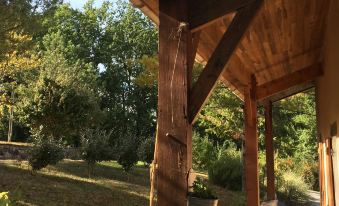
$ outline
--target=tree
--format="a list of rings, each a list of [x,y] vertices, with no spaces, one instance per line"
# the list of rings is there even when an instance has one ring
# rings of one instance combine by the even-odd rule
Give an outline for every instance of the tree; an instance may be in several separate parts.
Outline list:
[[[156,96],[157,88],[154,84],[150,85],[142,84],[139,77],[146,70],[141,60],[146,55],[151,57],[156,55],[157,49],[157,35],[155,26],[139,12],[130,7],[129,5],[123,3],[119,5],[112,21],[107,24],[107,36],[104,37],[106,44],[102,45],[102,49],[107,55],[102,63],[106,70],[101,73],[100,81],[102,82],[103,91],[103,100],[102,108],[106,111],[107,119],[105,122],[105,127],[112,128],[115,132],[112,141],[124,141],[131,138],[133,142],[140,142],[150,136],[154,136],[155,131],[156,109]]]
[[[27,47],[25,45],[18,44],[17,40],[13,34],[21,35],[23,36],[27,35],[34,36],[41,31],[41,19],[51,14],[57,5],[61,4],[63,0],[22,0],[18,1],[14,0],[5,0],[0,2],[0,46],[1,44],[0,53],[0,61],[6,60],[6,55],[15,52],[19,53],[24,52]]]
[[[12,46],[17,48],[16,50],[6,54],[4,60],[0,61],[0,88],[2,88],[0,92],[0,107],[1,111],[5,111],[5,107],[8,107],[8,119],[9,123],[8,130],[8,142],[11,142],[13,133],[14,109],[16,104],[15,97],[15,91],[17,87],[22,81],[22,77],[23,73],[33,69],[37,66],[39,60],[32,49],[25,48],[21,53],[19,52],[17,47],[25,45],[29,47],[31,45],[32,37],[25,35],[19,35],[15,33],[11,33],[11,38],[15,40],[16,44]]]
[[[23,85],[19,90],[20,100],[21,121],[30,127],[33,134],[39,132],[45,136],[49,136],[58,139],[63,139],[69,143],[77,145],[80,141],[80,132],[83,128],[90,127],[97,124],[100,117],[99,101],[95,91],[96,85],[96,78],[89,68],[91,66],[80,61],[75,64],[69,62],[64,56],[65,45],[60,33],[44,36],[44,45],[46,49],[42,54],[38,72],[27,85]]]

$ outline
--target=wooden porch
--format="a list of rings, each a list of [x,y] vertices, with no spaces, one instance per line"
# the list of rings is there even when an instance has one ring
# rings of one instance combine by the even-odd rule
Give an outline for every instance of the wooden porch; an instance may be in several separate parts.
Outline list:
[[[158,201],[158,206],[185,206],[188,186],[188,178],[192,165],[192,125],[219,80],[232,90],[244,103],[245,125],[246,199],[249,206],[260,206],[258,171],[257,105],[261,104],[265,105],[266,134],[267,178],[267,200],[275,200],[274,171],[274,157],[272,127],[272,102],[276,101],[314,86],[315,79],[323,75],[323,56],[324,38],[326,27],[326,21],[330,0],[236,0],[232,1],[222,0],[131,0],[134,6],[139,8],[159,26],[159,38],[158,117],[157,151]],[[206,66],[196,82],[192,84],[192,75],[193,65],[196,61]]]

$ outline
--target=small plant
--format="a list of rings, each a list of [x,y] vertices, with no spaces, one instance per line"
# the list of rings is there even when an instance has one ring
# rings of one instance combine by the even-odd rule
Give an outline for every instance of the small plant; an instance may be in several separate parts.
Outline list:
[[[192,147],[193,153],[193,163],[195,168],[202,170],[207,170],[213,163],[217,158],[218,154],[216,149],[212,142],[206,137],[201,137],[196,131],[193,135],[193,149]]]
[[[123,169],[125,172],[129,172],[135,166],[138,161],[138,156],[136,152],[138,150],[137,146],[134,142],[133,138],[127,137],[120,148],[118,162],[123,168]]]
[[[213,195],[212,191],[208,186],[202,179],[203,178],[197,178],[194,182],[192,188],[193,190],[194,191],[189,193],[189,196],[204,199],[216,199],[218,198],[214,195]]]
[[[138,154],[139,160],[144,162],[147,164],[145,165],[150,165],[152,163],[154,156],[154,138],[147,138],[141,143],[138,150]]]
[[[83,132],[81,139],[81,151],[82,159],[86,161],[88,166],[88,175],[90,179],[92,172],[93,174],[94,167],[97,162],[99,162],[111,159],[113,151],[112,147],[109,144],[109,139],[112,133],[113,132],[107,132],[103,130],[97,129],[88,129]]]
[[[242,189],[242,166],[240,152],[230,149],[231,150],[224,151],[222,156],[211,165],[208,169],[208,175],[211,182],[222,187],[230,189],[230,190],[239,191]]]
[[[10,205],[10,201],[8,196],[8,192],[1,192],[0,195],[0,206],[8,206]]]
[[[281,176],[277,176],[278,182],[278,197],[282,200],[287,204],[292,206],[295,205],[305,205],[308,199],[307,191],[309,187],[301,176],[293,172],[289,171],[286,172],[284,172]]]
[[[49,165],[54,165],[56,164],[64,158],[63,148],[61,144],[51,138],[47,138],[43,137],[39,138],[34,141],[34,145],[29,152],[30,154],[29,160],[29,164],[32,168],[33,171],[36,171],[48,166]]]

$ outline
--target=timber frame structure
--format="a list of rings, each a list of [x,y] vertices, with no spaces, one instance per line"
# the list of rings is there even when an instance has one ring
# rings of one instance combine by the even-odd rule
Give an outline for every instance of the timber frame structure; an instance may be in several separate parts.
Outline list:
[[[317,110],[319,116],[325,104],[318,97],[331,95],[325,92],[334,85],[326,85],[326,72],[339,65],[339,61],[326,50],[338,52],[339,42],[332,35],[339,34],[336,29],[333,33],[327,24],[338,27],[331,18],[338,18],[334,14],[330,17],[331,9],[335,7],[332,13],[339,12],[338,0],[130,0],[132,4],[148,16],[159,28],[159,62],[158,85],[158,122],[156,152],[157,176],[157,201],[159,206],[186,206],[190,172],[192,165],[192,125],[219,80],[223,83],[244,102],[245,129],[244,127],[245,146],[246,196],[247,206],[260,206],[258,171],[257,105],[265,105],[267,170],[267,200],[275,200],[274,171],[274,155],[272,125],[272,102],[313,87],[317,86]],[[327,184],[333,170],[327,169],[330,161],[329,152],[323,151],[328,149],[330,134],[323,138],[321,127],[319,134],[319,154],[322,204],[334,205],[333,184]],[[205,66],[197,81],[193,84],[191,76],[195,60]],[[329,118],[325,117],[317,123],[319,127]],[[326,47],[325,42],[333,46]]]

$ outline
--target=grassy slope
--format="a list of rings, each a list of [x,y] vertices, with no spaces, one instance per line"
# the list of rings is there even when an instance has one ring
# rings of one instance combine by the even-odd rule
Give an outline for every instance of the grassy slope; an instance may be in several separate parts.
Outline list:
[[[10,191],[10,198],[17,201],[16,205],[30,205],[57,206],[62,205],[73,206],[91,206],[95,205],[102,206],[144,206],[148,205],[149,185],[149,173],[147,169],[140,165],[129,174],[124,173],[120,166],[115,162],[107,162],[101,163],[96,167],[94,175],[92,179],[87,179],[87,168],[85,163],[81,161],[75,161],[65,160],[55,166],[51,166],[33,175],[29,171],[26,162],[19,162],[12,160],[0,161],[0,191]],[[236,203],[239,198],[239,194],[228,192],[218,187],[214,187],[221,199],[220,206],[225,206],[230,205],[234,206],[242,204]]]

